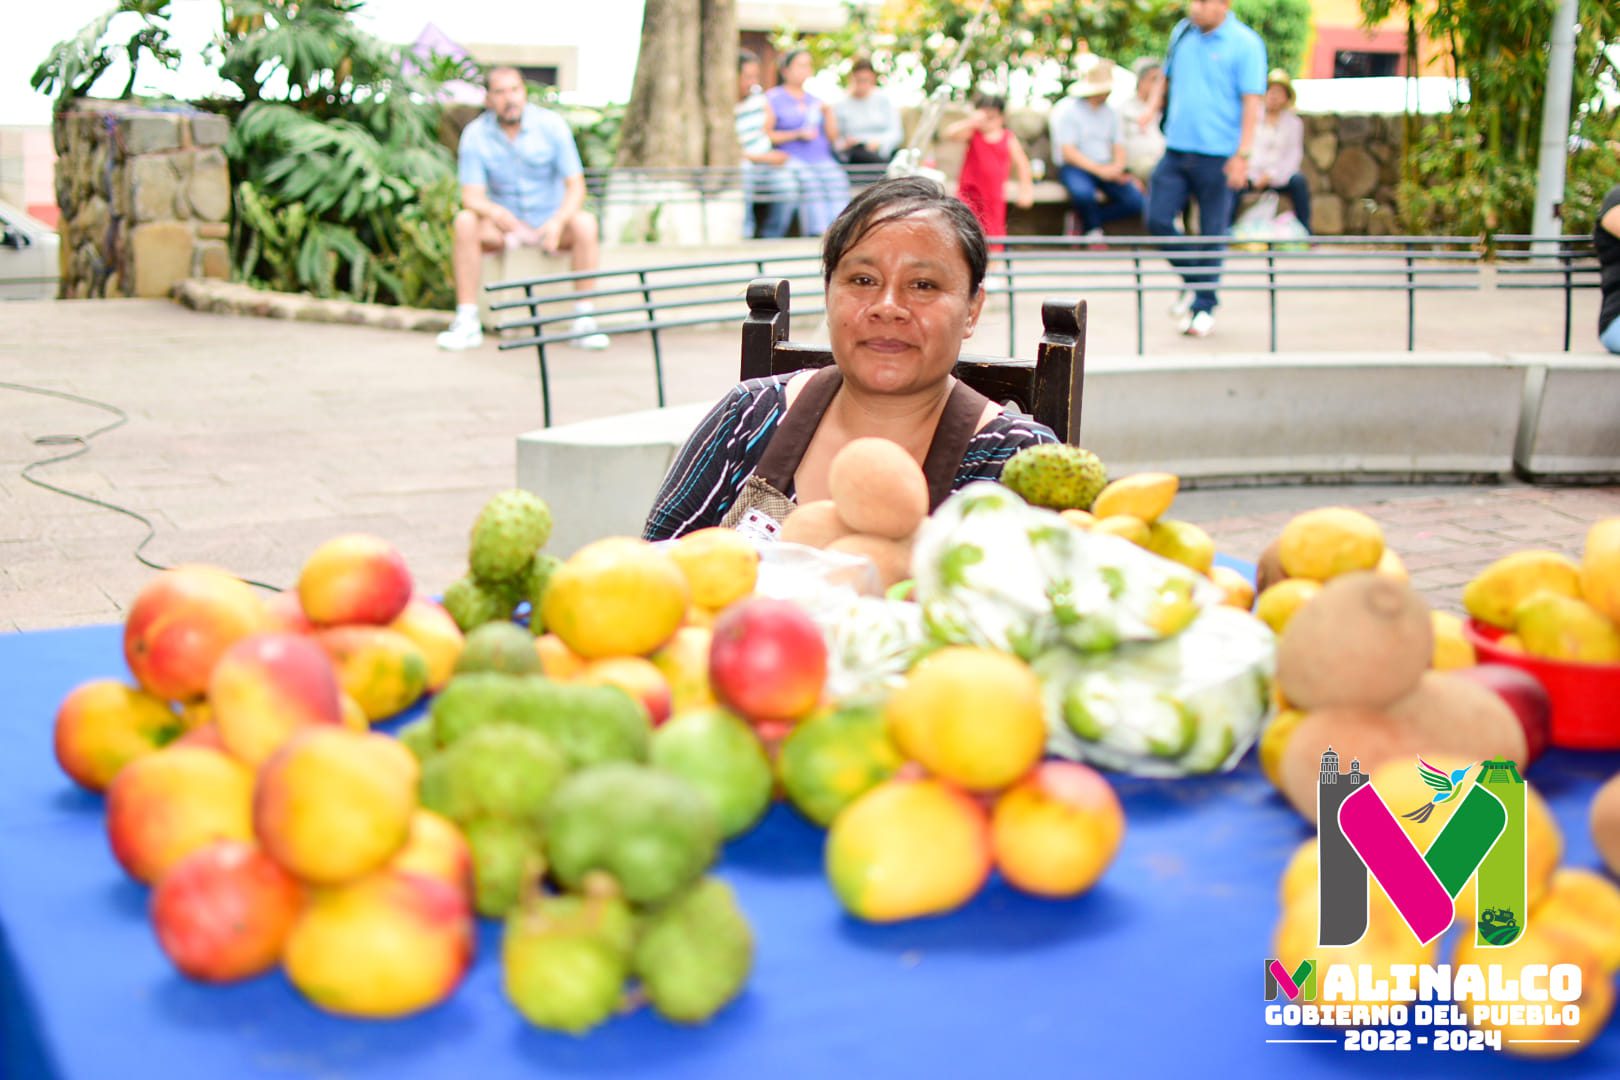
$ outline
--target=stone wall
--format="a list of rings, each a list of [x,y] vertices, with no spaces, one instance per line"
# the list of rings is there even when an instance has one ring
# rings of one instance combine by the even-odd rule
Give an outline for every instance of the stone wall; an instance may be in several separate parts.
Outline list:
[[[226,119],[182,104],[160,105],[82,100],[57,115],[54,126],[57,201],[61,212],[61,297],[68,298],[125,296],[166,297],[175,283],[189,277],[230,277],[229,237],[232,188],[223,146],[230,131]]]
[[[1401,116],[1339,115],[1302,115],[1306,133],[1304,170],[1313,195],[1312,215],[1315,232],[1326,235],[1396,235],[1399,231],[1396,200],[1404,122]],[[1056,171],[1047,134],[1047,110],[1019,109],[1010,111],[1007,123],[1023,140],[1032,160],[1044,160],[1046,177],[1055,180]],[[1058,219],[1038,205],[1030,212],[1009,208],[1009,232],[1051,233],[1061,228]],[[961,163],[964,144],[936,141],[934,153],[938,166],[954,179]],[[967,114],[965,109],[946,109],[940,128]],[[915,110],[907,110],[907,131],[914,120]],[[1124,231],[1131,231],[1134,223],[1121,223]],[[1062,200],[1054,185],[1052,197]]]

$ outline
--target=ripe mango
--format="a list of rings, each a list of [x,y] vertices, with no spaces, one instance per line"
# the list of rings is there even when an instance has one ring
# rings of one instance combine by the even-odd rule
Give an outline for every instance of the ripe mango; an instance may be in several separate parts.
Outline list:
[[[1542,591],[1527,598],[1514,610],[1514,629],[1527,653],[1554,659],[1593,663],[1620,663],[1620,630],[1603,614],[1581,599]]]
[[[1168,510],[1179,489],[1179,478],[1173,474],[1161,472],[1147,472],[1124,477],[1110,483],[1099,493],[1090,508],[1092,514],[1099,519],[1121,515],[1129,515],[1150,524]]]
[[[1614,621],[1620,622],[1620,516],[1597,521],[1589,530],[1586,538],[1580,569],[1580,582],[1581,594],[1588,603]]]
[[[319,631],[316,639],[334,663],[342,690],[358,704],[368,719],[375,721],[395,715],[413,705],[427,689],[429,675],[428,660],[419,646],[403,633],[378,626],[346,625]]]
[[[1325,582],[1334,577],[1356,570],[1371,570],[1379,567],[1384,551],[1384,537],[1376,521],[1365,514],[1345,507],[1326,507],[1303,512],[1289,521],[1278,539],[1278,556],[1287,576]]]
[[[1565,555],[1547,550],[1527,550],[1508,555],[1487,566],[1476,578],[1464,587],[1461,600],[1467,612],[1478,620],[1503,629],[1513,629],[1515,609],[1534,592],[1547,591],[1569,597],[1580,597],[1580,567]]]

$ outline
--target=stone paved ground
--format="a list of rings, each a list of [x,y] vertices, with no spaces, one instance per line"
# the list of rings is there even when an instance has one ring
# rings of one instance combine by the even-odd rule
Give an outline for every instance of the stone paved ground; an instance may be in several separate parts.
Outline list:
[[[95,440],[89,455],[36,470],[41,479],[144,513],[157,531],[145,553],[160,564],[205,560],[277,586],[291,583],[303,558],[319,541],[346,530],[375,531],[401,546],[421,584],[435,592],[463,571],[466,530],[484,497],[514,481],[516,435],[540,425],[533,352],[440,354],[425,336],[385,330],[199,314],[159,300],[11,304],[0,307],[0,381],[82,395],[125,410],[130,421]],[[1509,485],[1491,488],[1274,487],[1185,493],[1176,512],[1209,528],[1223,550],[1252,559],[1294,511],[1331,502],[1360,506],[1382,520],[1417,581],[1438,605],[1454,607],[1460,585],[1486,562],[1512,549],[1541,544],[1576,552],[1591,520],[1620,512],[1620,488],[1556,489]],[[0,387],[0,632],[116,621],[150,571],[131,555],[145,529],[124,516],[41,490],[20,477],[28,463],[66,450],[37,440],[89,432],[114,418],[96,407]],[[1552,294],[1443,294],[1420,299],[1419,348],[1557,349],[1562,313]],[[603,354],[557,349],[551,367],[558,423],[649,407],[653,403],[650,346],[640,336],[620,338]],[[1358,300],[1285,296],[1284,349],[1389,349],[1404,342],[1404,307],[1390,298]],[[736,378],[736,329],[667,334],[665,342],[670,403],[713,400]],[[1234,295],[1223,309],[1219,336],[1200,343],[1173,336],[1156,304],[1150,309],[1148,351],[1162,356],[1264,348],[1263,298]],[[1092,356],[1134,352],[1134,313],[1124,297],[1102,297],[1091,307]],[[1003,351],[1005,313],[991,312],[975,344],[985,352]],[[1020,339],[1034,340],[1038,300],[1019,304]],[[1578,333],[1591,320],[1577,304]]]

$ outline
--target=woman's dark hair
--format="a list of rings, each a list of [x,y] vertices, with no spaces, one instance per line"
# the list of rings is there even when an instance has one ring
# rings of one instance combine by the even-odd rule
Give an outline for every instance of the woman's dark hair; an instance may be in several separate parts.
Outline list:
[[[785,73],[787,69],[796,58],[802,55],[808,55],[808,49],[796,48],[784,52],[778,59],[777,63],[778,79],[785,78]]]
[[[992,94],[982,93],[975,96],[973,103],[976,108],[989,109],[998,112],[1005,113],[1006,102],[1005,98]]]
[[[843,256],[875,229],[894,221],[921,213],[938,212],[953,230],[970,276],[970,296],[978,291],[985,276],[987,265],[987,243],[982,227],[967,204],[947,194],[939,184],[927,178],[914,176],[884,179],[860,192],[830,226],[824,236],[822,259],[824,285],[828,284]]]

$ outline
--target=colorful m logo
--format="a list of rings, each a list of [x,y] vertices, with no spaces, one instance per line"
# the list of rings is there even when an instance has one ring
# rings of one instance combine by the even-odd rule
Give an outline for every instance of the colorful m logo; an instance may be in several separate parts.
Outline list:
[[[1291,975],[1279,959],[1267,959],[1265,974],[1265,1000],[1275,1000],[1280,990],[1289,1001],[1314,1001],[1316,997],[1316,983],[1315,962],[1311,960],[1302,960]]]
[[[1485,947],[1508,945],[1522,933],[1526,904],[1526,835],[1523,782],[1511,761],[1486,761],[1445,825],[1421,853],[1354,761],[1350,774],[1339,773],[1337,755],[1330,749],[1323,754],[1318,786],[1320,945],[1341,946],[1359,942],[1368,925],[1370,871],[1417,938],[1425,944],[1439,936],[1453,921],[1455,899],[1470,878],[1476,878],[1476,942]]]

